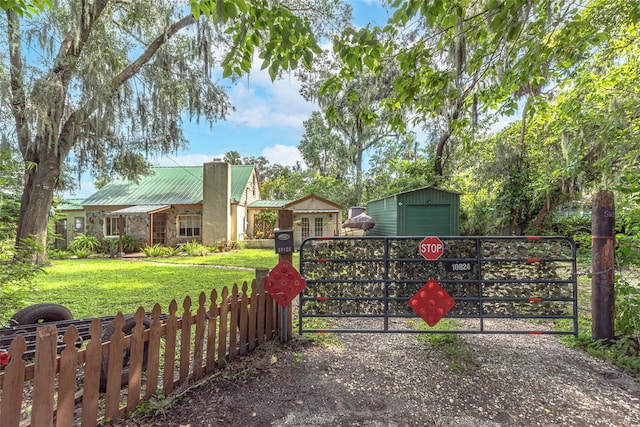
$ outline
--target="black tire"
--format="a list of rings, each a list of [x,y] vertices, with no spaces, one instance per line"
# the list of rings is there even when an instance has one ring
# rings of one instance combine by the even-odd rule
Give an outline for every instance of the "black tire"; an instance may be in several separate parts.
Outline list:
[[[102,356],[100,371],[100,391],[105,393],[107,385],[107,377],[109,362],[109,356]],[[125,349],[123,356],[123,366],[122,371],[121,386],[128,385],[129,373],[130,349]],[[125,336],[131,335],[136,322],[134,316],[127,316],[122,329]],[[105,326],[101,335],[102,343],[110,340],[115,331],[113,323],[110,323],[106,326]],[[145,341],[143,348],[143,364],[142,369],[145,370],[147,365],[148,347],[148,341]],[[151,323],[151,319],[145,317],[143,323],[146,329],[150,328]]]
[[[12,316],[10,323],[12,325],[26,325],[43,323],[69,320],[73,319],[72,313],[65,307],[59,304],[49,303],[40,303],[25,307]]]

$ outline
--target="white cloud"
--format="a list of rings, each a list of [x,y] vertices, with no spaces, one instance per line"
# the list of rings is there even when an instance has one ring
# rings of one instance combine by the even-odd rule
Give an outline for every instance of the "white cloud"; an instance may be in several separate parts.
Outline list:
[[[262,155],[272,164],[278,164],[284,166],[294,166],[298,162],[304,166],[304,162],[301,154],[297,147],[278,144],[274,145],[275,146],[265,147],[262,151]]]
[[[272,82],[266,69],[260,70],[261,59],[256,56],[250,74],[233,85],[228,91],[231,101],[236,110],[229,115],[227,122],[235,126],[246,126],[254,128],[265,127],[284,127],[303,131],[303,121],[308,119],[316,107],[314,103],[306,101],[300,94],[301,83],[297,80],[294,74]]]

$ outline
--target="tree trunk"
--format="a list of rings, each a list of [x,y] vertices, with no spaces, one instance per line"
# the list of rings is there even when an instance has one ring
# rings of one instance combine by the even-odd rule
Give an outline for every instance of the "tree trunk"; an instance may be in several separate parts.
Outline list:
[[[444,152],[446,145],[450,138],[451,134],[450,128],[446,130],[441,136],[436,149],[435,164],[435,173],[437,177],[442,177],[443,175],[444,166],[443,162]]]
[[[354,185],[355,191],[355,205],[360,207],[362,200],[363,185],[362,182],[362,171],[363,153],[363,149],[359,148],[356,154],[356,172],[355,187]]]
[[[457,98],[453,107],[453,111],[447,116],[447,128],[441,136],[436,147],[435,166],[435,171],[436,177],[442,177],[444,173],[444,155],[446,147],[450,140],[453,133],[453,123],[459,118],[463,104],[463,98]]]
[[[45,254],[49,213],[52,205],[54,189],[61,172],[60,163],[58,156],[53,149],[48,152],[40,155],[39,157],[45,159],[34,167],[27,167],[25,173],[25,183],[21,201],[20,216],[17,234],[16,245],[20,246],[22,239],[32,239],[40,246],[36,260],[41,259]]]
[[[541,228],[548,214],[560,204],[563,199],[562,194],[562,190],[559,188],[554,188],[547,197],[547,201],[543,205],[536,215],[533,221],[530,225],[534,230]]]

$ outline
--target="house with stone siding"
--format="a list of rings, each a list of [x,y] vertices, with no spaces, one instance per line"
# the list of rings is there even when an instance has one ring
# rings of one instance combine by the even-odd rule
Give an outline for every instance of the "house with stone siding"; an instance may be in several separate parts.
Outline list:
[[[153,167],[151,174],[132,181],[121,179],[114,180],[83,201],[86,233],[100,239],[120,236],[121,232],[134,238],[138,246],[159,244],[167,246],[174,246],[195,240],[209,246],[220,241],[225,242],[243,240],[251,226],[247,206],[261,198],[255,167],[251,165],[233,165],[220,161],[214,161],[200,166]]]

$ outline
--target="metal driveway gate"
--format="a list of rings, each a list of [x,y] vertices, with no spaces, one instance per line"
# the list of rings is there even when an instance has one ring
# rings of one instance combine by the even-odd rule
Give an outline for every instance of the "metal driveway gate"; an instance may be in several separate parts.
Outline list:
[[[308,284],[299,297],[299,332],[384,332],[423,333],[427,332],[537,334],[577,334],[577,287],[576,248],[572,239],[561,237],[464,237],[349,237],[315,238],[305,240],[300,247],[300,272]],[[456,301],[446,317],[462,320],[446,323],[455,325],[446,330],[440,329],[407,327],[403,319],[418,318],[408,301],[432,278]],[[528,322],[508,322],[509,319],[524,319]]]

